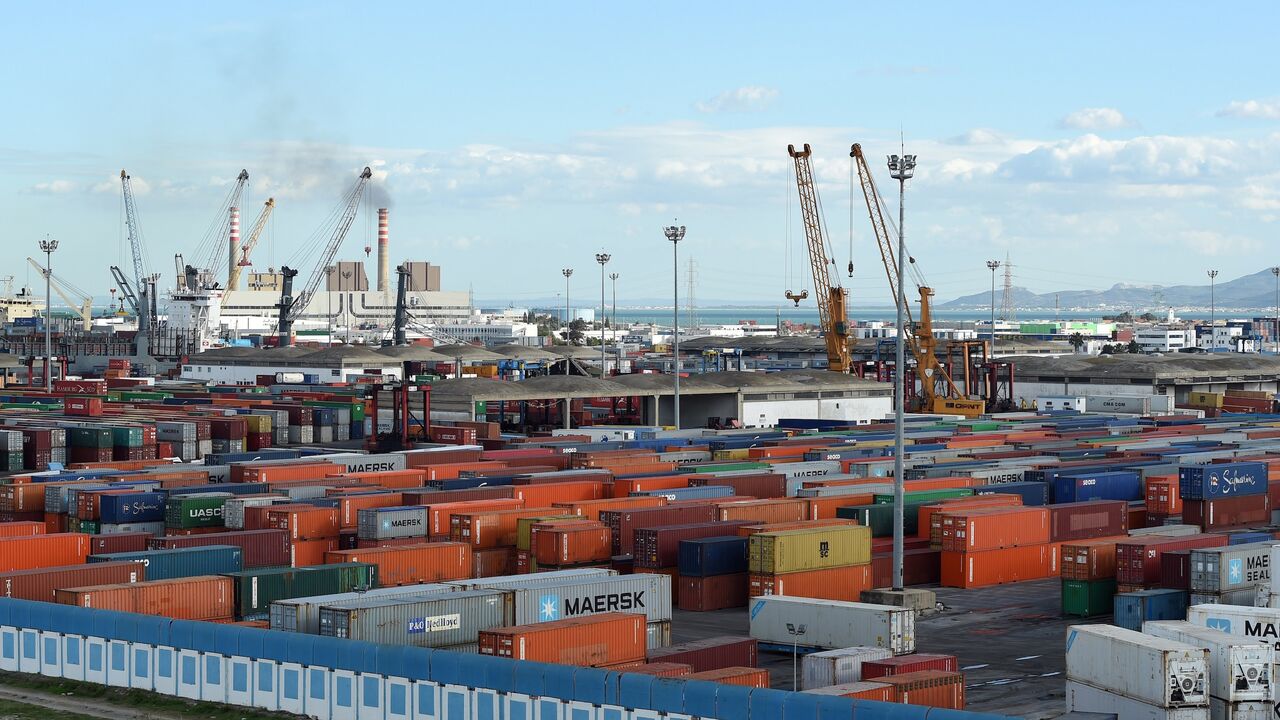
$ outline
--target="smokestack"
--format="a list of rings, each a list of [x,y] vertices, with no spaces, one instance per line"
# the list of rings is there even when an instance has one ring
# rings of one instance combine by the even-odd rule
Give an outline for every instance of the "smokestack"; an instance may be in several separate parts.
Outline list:
[[[240,248],[240,226],[239,209],[236,207],[230,207],[229,257],[228,274],[229,279],[235,277],[238,272],[238,264],[239,260],[238,255]]]
[[[378,213],[378,228],[377,291],[388,291],[389,279],[389,240],[388,217],[389,212],[387,208],[379,208]]]

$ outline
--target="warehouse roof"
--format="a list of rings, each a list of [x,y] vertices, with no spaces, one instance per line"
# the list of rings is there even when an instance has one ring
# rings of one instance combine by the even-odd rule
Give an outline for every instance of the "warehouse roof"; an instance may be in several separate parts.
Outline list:
[[[762,336],[734,337],[705,336],[681,341],[681,352],[701,352],[705,350],[720,350],[725,349],[738,350],[744,353],[826,353],[825,339],[816,335]],[[874,351],[877,340],[854,340],[853,345],[854,350],[867,351]]]
[[[376,352],[381,355],[399,360],[404,360],[422,362],[451,362],[453,358],[435,351],[429,346],[412,344],[403,346],[390,346],[379,348]]]
[[[1238,381],[1257,379],[1274,380],[1280,375],[1280,357],[1233,353],[1226,354],[1173,353],[1148,355],[1138,354],[1121,354],[1092,356],[1076,355],[1056,357],[1015,356],[1007,359],[1015,364],[1018,378],[1024,380],[1054,377],[1070,377],[1092,379],[1132,379],[1173,382]]]
[[[513,344],[494,346],[490,350],[511,359],[529,361],[553,360],[560,356],[538,347]]]
[[[432,351],[446,356],[452,359],[456,359],[472,361],[496,361],[506,358],[502,355],[490,351],[480,346],[460,344],[436,346]]]
[[[307,363],[318,363],[349,365],[372,364],[378,365],[388,362],[389,358],[366,347],[340,345],[312,352],[297,359]]]

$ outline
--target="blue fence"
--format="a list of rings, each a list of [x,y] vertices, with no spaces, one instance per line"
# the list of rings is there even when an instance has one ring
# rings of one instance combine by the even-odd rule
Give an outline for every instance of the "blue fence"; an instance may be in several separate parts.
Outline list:
[[[632,674],[364,642],[3,598],[0,602],[0,669],[146,690],[191,699],[291,712],[328,720],[686,720],[693,718],[732,720],[976,720],[1000,716]]]

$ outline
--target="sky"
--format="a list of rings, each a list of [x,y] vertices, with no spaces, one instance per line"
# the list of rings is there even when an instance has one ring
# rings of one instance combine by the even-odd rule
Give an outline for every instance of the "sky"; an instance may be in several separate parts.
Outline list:
[[[252,261],[259,268],[315,257],[331,217],[366,164],[375,174],[338,257],[357,260],[376,239],[376,206],[390,206],[392,257],[441,264],[445,289],[471,290],[483,301],[524,306],[564,293],[563,268],[573,268],[571,296],[599,297],[597,253],[609,252],[620,304],[670,297],[673,269],[663,225],[687,226],[679,251],[682,296],[692,259],[698,300],[782,304],[784,290],[812,289],[788,144],[811,143],[830,249],[852,305],[890,305],[884,272],[861,195],[851,196],[849,144],[860,142],[893,213],[898,199],[883,158],[903,144],[919,165],[906,190],[906,238],[917,266],[942,300],[989,288],[986,260],[1011,258],[1015,285],[1040,292],[1141,284],[1203,284],[1209,268],[1230,279],[1280,262],[1280,89],[1274,80],[1276,5],[1240,2],[1211,10],[1193,3],[807,3],[432,3],[71,3],[11,4],[0,32],[7,111],[0,116],[0,211],[8,219],[2,259],[18,283],[40,284],[23,261],[46,235],[59,240],[54,272],[93,295],[106,296],[112,264],[130,267],[118,174],[132,175],[148,265],[170,285],[175,252],[196,259],[241,168],[251,175],[241,202],[245,232],[268,196],[278,205]]]

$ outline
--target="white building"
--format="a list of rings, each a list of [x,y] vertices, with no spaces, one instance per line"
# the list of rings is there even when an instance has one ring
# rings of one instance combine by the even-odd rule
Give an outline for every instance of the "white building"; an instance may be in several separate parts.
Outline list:
[[[1197,346],[1206,350],[1221,352],[1233,352],[1248,353],[1257,351],[1256,345],[1253,338],[1244,336],[1243,329],[1238,326],[1223,326],[1215,325],[1209,328],[1197,328]]]
[[[452,338],[466,342],[478,340],[487,344],[522,343],[525,339],[538,337],[538,328],[536,324],[521,322],[491,320],[485,321],[479,320],[475,322],[457,323],[426,323],[427,327],[435,329]]]
[[[1143,352],[1175,352],[1193,346],[1192,331],[1186,328],[1159,326],[1139,329],[1135,333],[1134,339],[1141,347]]]

